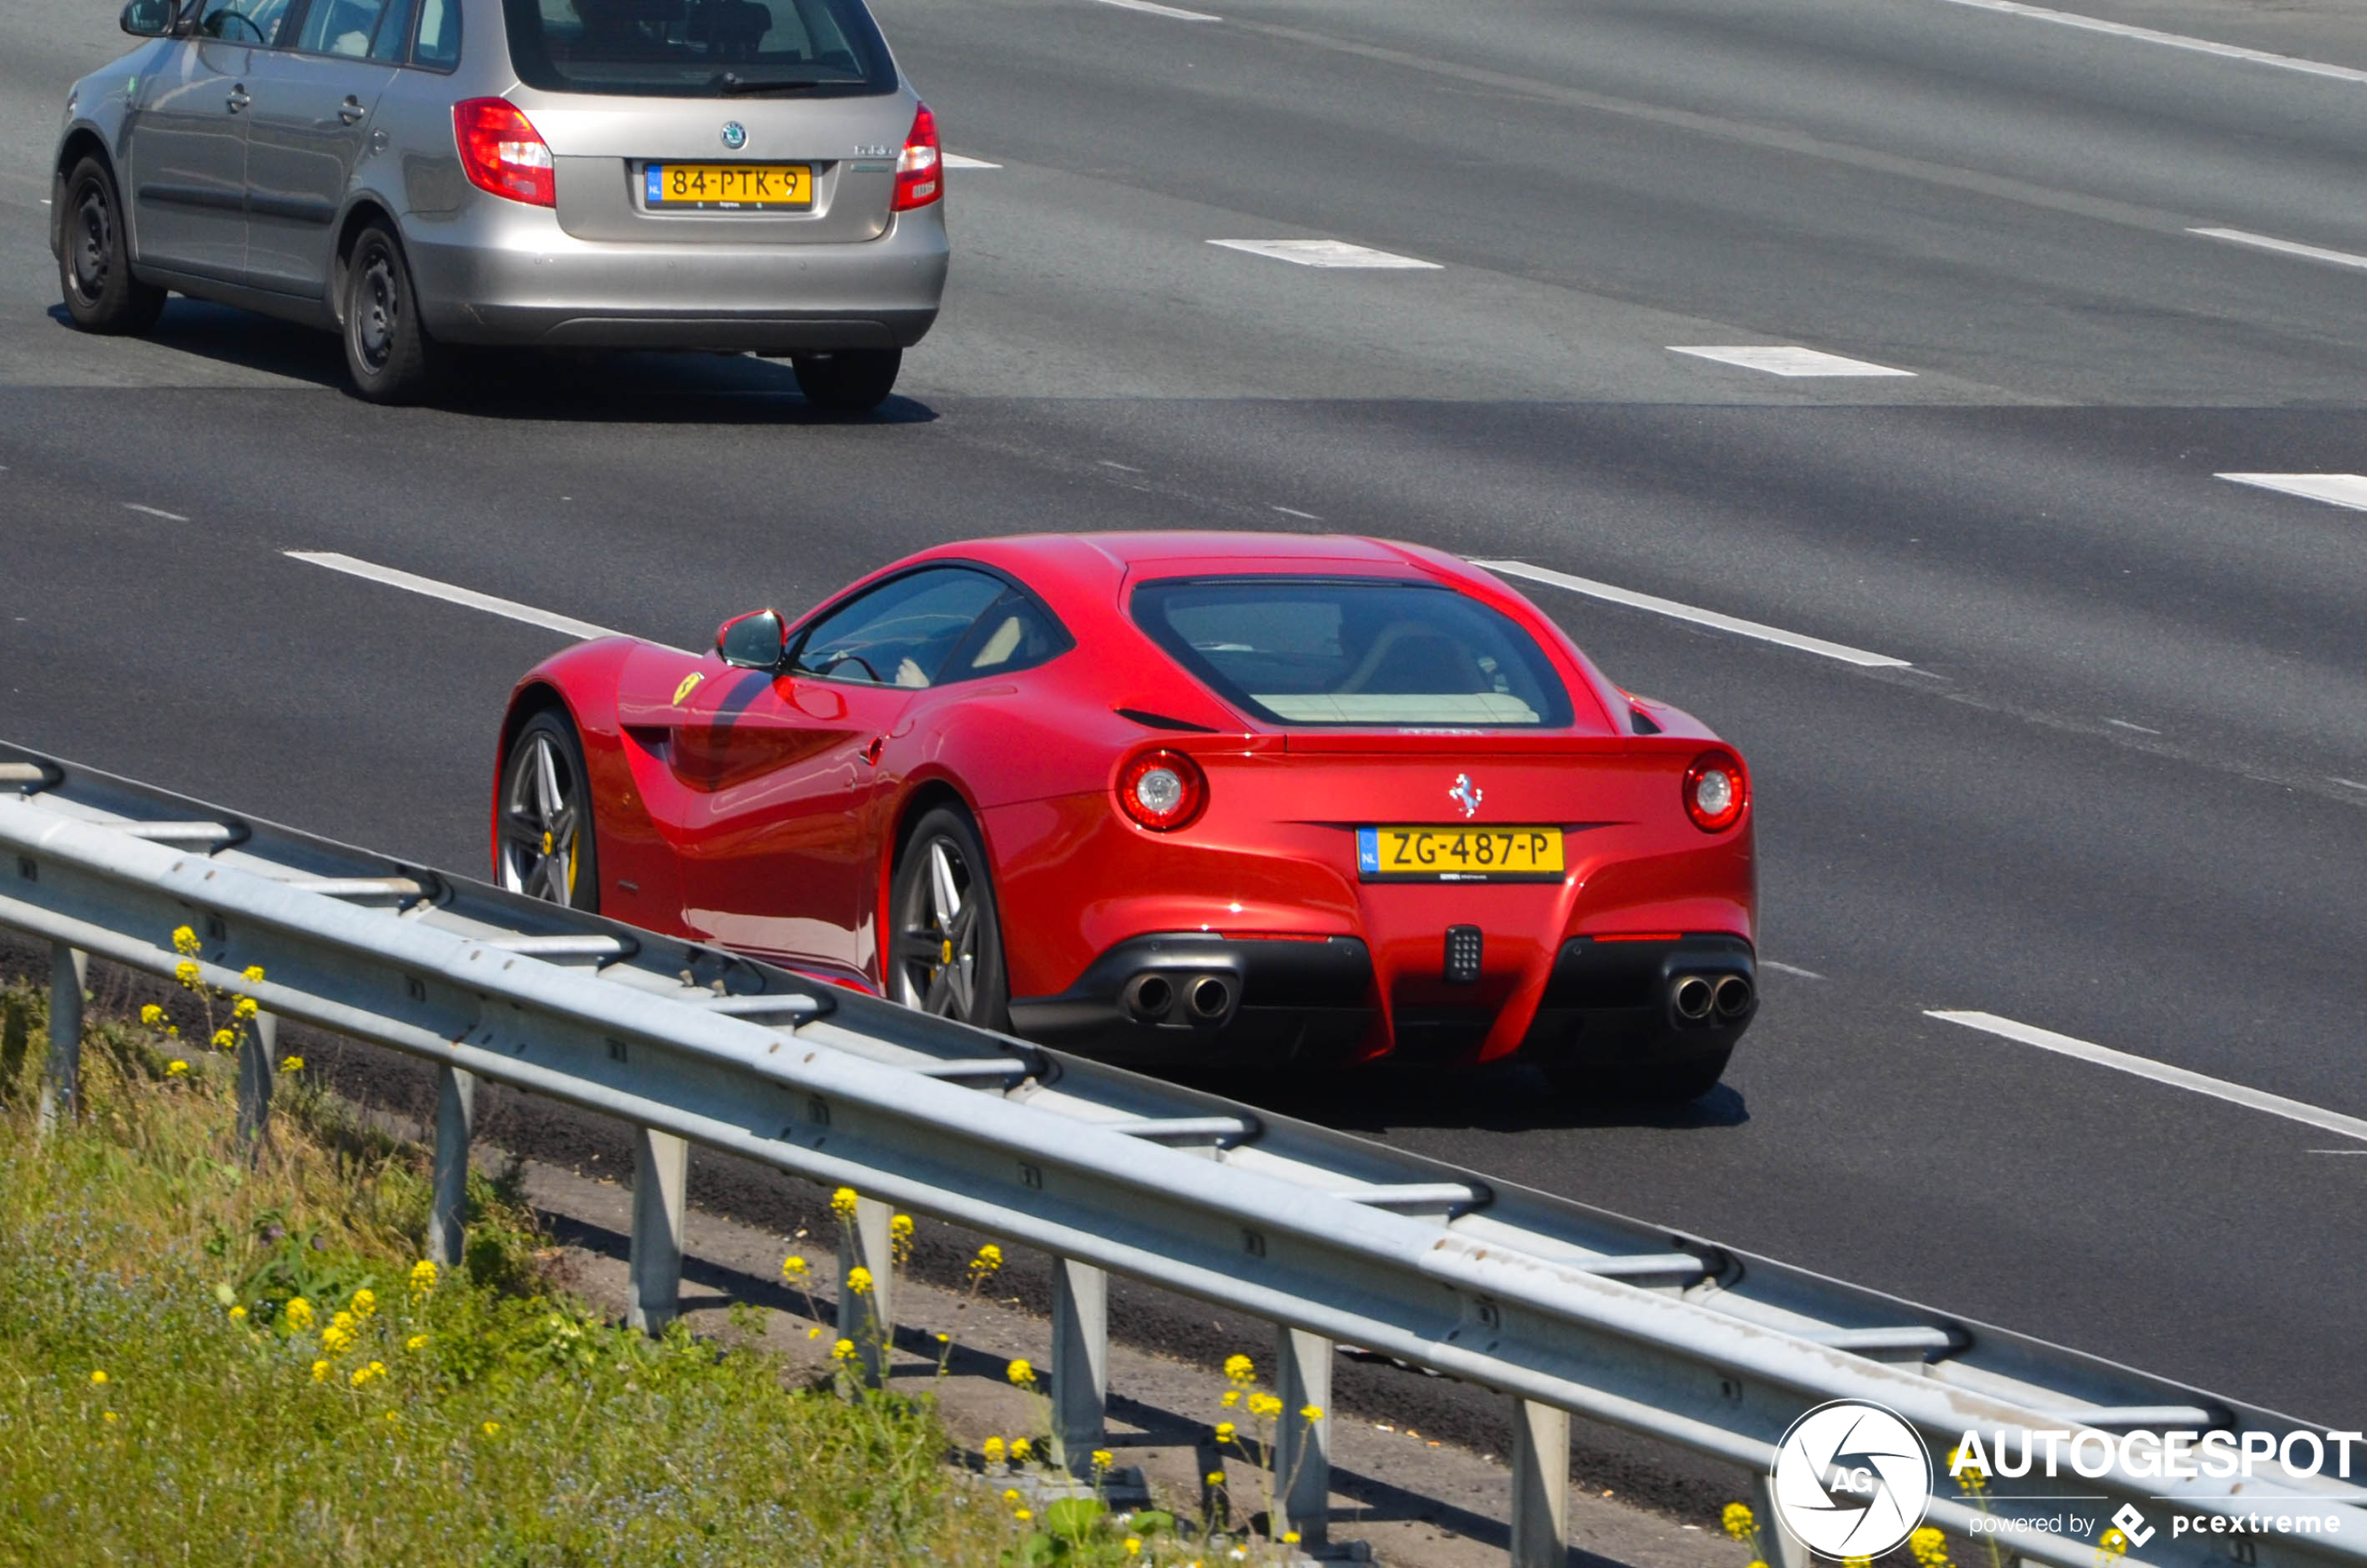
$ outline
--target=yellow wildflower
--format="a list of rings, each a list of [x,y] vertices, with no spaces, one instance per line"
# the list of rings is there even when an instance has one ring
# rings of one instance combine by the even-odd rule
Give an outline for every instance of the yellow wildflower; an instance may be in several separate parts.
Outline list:
[[[241,1304],[235,1304],[228,1309],[228,1316],[232,1321],[243,1323],[249,1316],[248,1309]]]
[[[783,1276],[793,1279],[801,1279],[807,1276],[810,1271],[810,1267],[806,1260],[800,1256],[791,1255],[785,1258],[781,1266]]]
[[[1031,1439],[1024,1438],[1016,1438],[1011,1440],[1009,1447],[1010,1457],[1016,1462],[1024,1463],[1032,1459],[1033,1451]]]
[[[195,961],[185,960],[175,965],[174,973],[176,980],[185,988],[195,989],[198,986],[200,978],[200,968]]]
[[[1032,1387],[1036,1380],[1034,1371],[1029,1361],[1024,1358],[1015,1358],[1009,1362],[1006,1368],[1006,1377],[1012,1384],[1022,1387]]]
[[[1250,1394],[1247,1401],[1248,1409],[1253,1417],[1266,1419],[1279,1415],[1283,1408],[1279,1397],[1262,1392]]]
[[[1003,1260],[999,1247],[991,1243],[982,1246],[970,1262],[969,1269],[975,1279],[982,1279],[1000,1269]]]
[[[1949,1568],[1950,1561],[1944,1534],[1936,1528],[1926,1526],[1918,1529],[1910,1535],[1909,1543],[1913,1555],[1922,1568]]]
[[[233,1015],[235,1019],[242,1022],[255,1017],[259,1010],[258,1005],[252,998],[241,998],[234,1004]]]
[[[852,1362],[855,1358],[856,1349],[853,1341],[846,1338],[840,1338],[835,1342],[831,1353],[833,1359],[842,1363]]]
[[[406,1350],[414,1353],[423,1350],[430,1343],[430,1336],[424,1333],[412,1335],[405,1343]]]
[[[1743,1503],[1735,1502],[1728,1504],[1722,1512],[1721,1520],[1724,1530],[1730,1536],[1738,1541],[1745,1540],[1756,1532],[1756,1520],[1752,1510]]]
[[[807,1331],[808,1340],[818,1339],[824,1331],[823,1328],[817,1325],[810,1328]]]
[[[414,1296],[421,1296],[431,1293],[436,1286],[439,1266],[431,1261],[420,1260],[412,1268],[409,1275],[409,1289]]]
[[[500,1423],[488,1420],[483,1423],[481,1430],[485,1436],[490,1437],[498,1434],[500,1430]]]
[[[1021,1494],[1014,1488],[1006,1488],[1002,1494],[1006,1502],[1017,1502]]]
[[[103,1411],[102,1415],[103,1422],[114,1423],[118,1420],[117,1413],[112,1411]]]
[[[1225,1477],[1222,1470],[1213,1470],[1205,1475],[1205,1482],[1210,1488],[1224,1486]]]
[[[169,1062],[166,1071],[167,1077],[175,1077],[185,1075],[189,1070],[185,1060],[175,1058]]]
[[[375,1379],[385,1375],[386,1368],[382,1362],[374,1360],[351,1373],[349,1381],[351,1387],[360,1388]]]
[[[989,1463],[1000,1462],[1004,1458],[1006,1448],[1004,1440],[999,1437],[989,1437],[983,1443],[981,1448],[982,1457]]]
[[[1142,1548],[1142,1540],[1138,1537],[1130,1535],[1124,1539],[1124,1548],[1129,1556],[1139,1555]]]
[[[376,1298],[373,1290],[364,1288],[356,1291],[350,1301],[350,1310],[358,1318],[366,1318],[373,1315],[376,1306]]]
[[[105,1385],[109,1381],[108,1374],[103,1370],[93,1370],[89,1375],[89,1382],[94,1385]]]
[[[1300,1539],[1299,1534],[1294,1531],[1286,1531],[1280,1538],[1283,1544],[1290,1545],[1296,1545]]]
[[[184,955],[193,955],[200,951],[201,944],[192,927],[185,924],[175,929],[171,936],[174,950]]]
[[[291,1055],[284,1057],[280,1065],[280,1070],[284,1073],[295,1073],[303,1070],[305,1064],[304,1058],[299,1056]]]
[[[1222,1397],[1220,1402],[1224,1408],[1233,1408],[1238,1404],[1240,1396],[1238,1389],[1227,1389]]]
[[[904,1238],[913,1235],[916,1223],[909,1214],[894,1214],[891,1219],[890,1227],[891,1236]]]
[[[845,1287],[850,1292],[860,1295],[868,1294],[872,1290],[874,1283],[873,1276],[867,1268],[859,1265],[849,1270],[845,1277]]]
[[[1023,1521],[1033,1519],[1032,1510],[1022,1507],[1014,1509],[1014,1519]]]
[[[1254,1378],[1254,1362],[1246,1355],[1237,1354],[1228,1357],[1224,1366],[1225,1374],[1230,1380],[1237,1383],[1245,1383]]]
[[[338,1353],[351,1343],[354,1337],[350,1329],[342,1323],[334,1322],[321,1332],[321,1342],[323,1348],[333,1354]],[[348,1315],[338,1314],[341,1319]]]
[[[283,1310],[283,1318],[292,1331],[300,1331],[310,1329],[315,1320],[315,1314],[311,1305],[304,1297],[299,1296],[290,1299]]]
[[[226,1051],[233,1050],[237,1043],[237,1035],[231,1029],[225,1028],[217,1029],[213,1034],[211,1043],[215,1049]]]
[[[261,965],[248,966],[242,973],[242,978],[249,983],[261,983],[265,978],[265,970]]]
[[[325,1383],[331,1370],[331,1363],[324,1359],[317,1359],[310,1368],[312,1379],[317,1383]]]
[[[832,1210],[843,1220],[852,1220],[856,1211],[858,1195],[853,1187],[841,1186],[834,1191],[831,1200]]]
[[[1114,1456],[1111,1451],[1097,1449],[1089,1456],[1091,1466],[1096,1472],[1108,1470],[1114,1464]]]
[[[142,1007],[140,1015],[141,1022],[144,1025],[153,1028],[164,1023],[164,1010],[157,1004],[150,1003]]]
[[[1302,1419],[1311,1424],[1321,1421],[1324,1417],[1323,1408],[1311,1403],[1301,1408],[1299,1414]]]
[[[1219,1443],[1231,1442],[1236,1436],[1237,1428],[1233,1422],[1219,1422],[1214,1428],[1214,1438]]]
[[[385,1411],[384,1419],[390,1424],[398,1422],[399,1418],[397,1412],[393,1411]]]

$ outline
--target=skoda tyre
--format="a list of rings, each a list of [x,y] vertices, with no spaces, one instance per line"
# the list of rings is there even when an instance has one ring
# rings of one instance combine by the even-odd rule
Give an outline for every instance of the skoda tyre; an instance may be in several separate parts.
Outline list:
[[[415,288],[399,238],[384,222],[373,220],[356,238],[346,263],[342,330],[348,371],[356,393],[367,402],[389,404],[417,402],[429,395],[436,382],[442,355],[419,319]]]
[[[74,323],[83,331],[109,334],[143,334],[154,326],[166,302],[167,291],[141,282],[132,276],[120,199],[111,173],[98,158],[86,157],[75,165],[62,186],[62,242],[59,258],[62,301]]]

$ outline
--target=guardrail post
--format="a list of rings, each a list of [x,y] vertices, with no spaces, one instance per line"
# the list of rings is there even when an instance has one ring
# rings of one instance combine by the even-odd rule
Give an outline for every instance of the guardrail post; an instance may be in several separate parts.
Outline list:
[[[267,1129],[272,1094],[274,1063],[277,1053],[277,1020],[274,1015],[260,1012],[253,1017],[251,1037],[241,1044],[239,1062],[236,1127],[238,1142],[251,1164],[259,1159]]]
[[[636,1127],[633,1218],[629,1252],[630,1290],[628,1326],[651,1335],[662,1331],[677,1315],[681,1267],[689,1146],[682,1138],[644,1127]]]
[[[872,1387],[883,1384],[892,1357],[894,1260],[891,1226],[893,1207],[882,1200],[858,1196],[853,1220],[841,1221],[841,1235],[838,1334],[855,1343],[863,1380]],[[847,1287],[852,1271],[859,1267],[868,1273],[871,1281],[869,1292],[858,1292]]]
[[[1054,1277],[1051,1371],[1051,1438],[1053,1461],[1073,1475],[1090,1477],[1092,1452],[1101,1446],[1105,1428],[1108,1357],[1107,1311],[1108,1285],[1105,1271],[1068,1258],[1053,1259]]]
[[[1776,1511],[1772,1487],[1772,1477],[1763,1472],[1755,1475],[1751,1485],[1750,1505],[1754,1514],[1758,1546],[1771,1568],[1825,1568],[1808,1548],[1783,1529]]]
[[[1282,1404],[1273,1452],[1276,1511],[1280,1517],[1270,1521],[1275,1536],[1295,1530],[1303,1547],[1318,1547],[1328,1541],[1330,1392],[1333,1344],[1321,1335],[1284,1326],[1279,1332],[1276,1388]],[[1299,1412],[1309,1405],[1322,1411],[1321,1416],[1310,1423]]]
[[[1512,1568],[1564,1568],[1567,1561],[1569,1463],[1569,1416],[1564,1410],[1516,1398],[1512,1402],[1512,1487],[1510,1561]]]
[[[444,1269],[459,1264],[464,1257],[467,1183],[474,1110],[475,1075],[446,1064],[438,1068],[438,1101],[435,1122],[431,1206],[427,1241],[427,1258]]]
[[[80,1052],[88,954],[61,943],[53,945],[49,1009],[49,1047],[37,1109],[37,1129],[46,1133],[62,1119],[73,1120],[78,1109]]]

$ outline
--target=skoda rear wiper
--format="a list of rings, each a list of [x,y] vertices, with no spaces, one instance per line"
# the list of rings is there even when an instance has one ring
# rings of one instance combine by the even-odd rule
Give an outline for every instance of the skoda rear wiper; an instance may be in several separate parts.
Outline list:
[[[861,77],[794,78],[746,78],[727,70],[709,79],[707,85],[711,89],[729,95],[810,90],[823,87],[860,83]]]

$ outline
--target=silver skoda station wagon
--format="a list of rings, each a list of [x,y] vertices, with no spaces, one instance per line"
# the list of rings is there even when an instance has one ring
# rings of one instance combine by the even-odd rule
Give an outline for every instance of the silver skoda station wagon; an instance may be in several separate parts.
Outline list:
[[[71,319],[93,333],[144,333],[171,291],[337,331],[355,389],[373,402],[413,402],[431,392],[449,345],[753,351],[789,359],[810,402],[839,410],[876,408],[938,311],[948,261],[940,153],[933,116],[900,75],[862,0],[129,0],[122,28],[146,42],[71,89],[54,169],[51,239]]]

